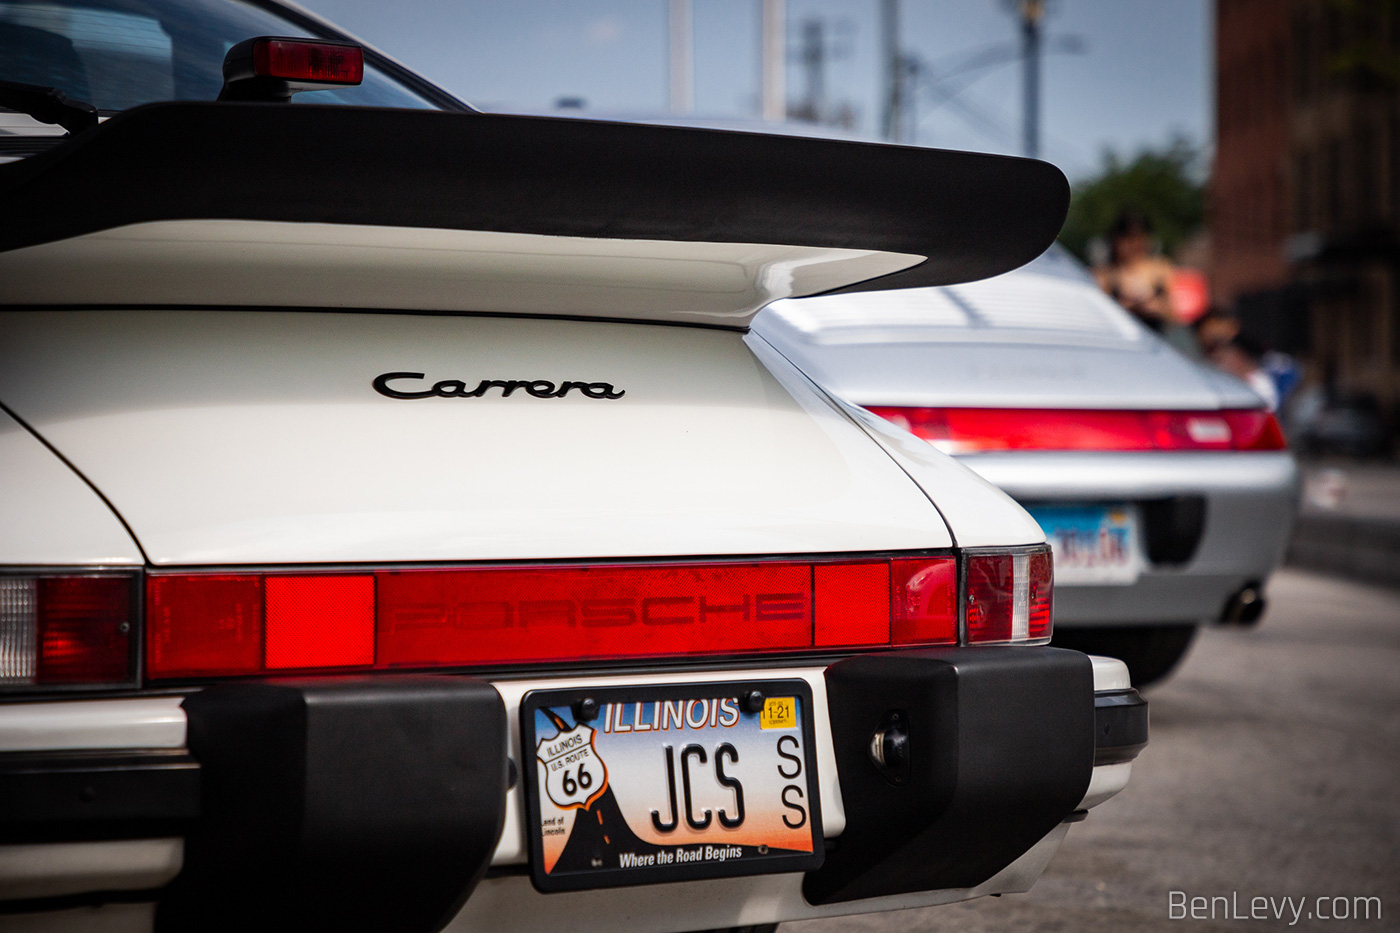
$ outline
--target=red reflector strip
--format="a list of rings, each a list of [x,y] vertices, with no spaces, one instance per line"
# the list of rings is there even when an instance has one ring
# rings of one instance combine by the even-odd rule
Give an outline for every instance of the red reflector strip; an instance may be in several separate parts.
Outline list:
[[[374,663],[375,645],[375,578],[367,575],[279,575],[266,577],[264,588],[265,608],[265,666],[269,669],[297,669],[368,666]]]
[[[536,569],[425,570],[379,573],[379,666],[490,664],[652,656],[683,656],[806,648],[812,646],[812,595],[810,566],[774,563],[622,568],[607,566]]]
[[[1113,411],[1041,409],[994,409],[870,407],[870,411],[951,453],[1009,450],[1084,450],[1119,451],[1172,450],[1281,450],[1287,446],[1276,418],[1268,412],[1247,410],[1209,411]]]
[[[174,575],[160,574],[147,577],[146,667],[151,677],[252,674],[262,670],[262,577],[257,575]]]
[[[580,662],[584,660],[760,654],[778,651],[957,643],[957,560],[951,556],[852,561],[764,561],[723,563],[385,570],[369,574],[149,574],[146,668],[154,679],[232,676],[275,670],[392,669]]]
[[[816,607],[814,642],[817,647],[889,645],[891,628],[890,581],[891,573],[890,562],[878,562],[843,564],[819,564],[814,567],[814,580]]]
[[[329,84],[358,85],[363,81],[363,50],[358,45],[268,38],[254,42],[252,58],[254,72],[257,76]]]

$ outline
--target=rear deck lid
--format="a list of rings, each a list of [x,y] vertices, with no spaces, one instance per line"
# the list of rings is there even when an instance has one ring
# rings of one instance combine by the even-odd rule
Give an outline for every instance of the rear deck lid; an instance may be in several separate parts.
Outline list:
[[[477,316],[198,310],[10,311],[0,315],[0,400],[65,456],[122,515],[152,563],[157,566],[505,560],[812,553],[947,547],[952,542],[936,509],[895,463],[795,371],[756,360],[739,333],[717,329]]]

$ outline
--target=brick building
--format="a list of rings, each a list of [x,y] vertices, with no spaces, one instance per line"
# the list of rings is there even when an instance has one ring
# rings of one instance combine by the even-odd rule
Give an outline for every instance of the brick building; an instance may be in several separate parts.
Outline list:
[[[1217,146],[1210,201],[1213,282],[1217,303],[1234,308],[1250,333],[1307,359],[1312,376],[1341,394],[1372,394],[1392,415],[1400,411],[1400,3],[1395,0],[1216,0]]]

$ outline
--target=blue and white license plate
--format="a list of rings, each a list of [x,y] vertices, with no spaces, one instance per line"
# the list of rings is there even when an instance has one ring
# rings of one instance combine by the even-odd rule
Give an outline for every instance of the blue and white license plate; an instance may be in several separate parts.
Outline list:
[[[1026,507],[1043,529],[1052,548],[1055,583],[1071,585],[1127,585],[1136,582],[1144,567],[1137,511],[1130,505],[1061,505],[1037,504]]]
[[[530,692],[523,697],[520,714],[526,765],[523,770],[533,882],[540,891],[555,891],[819,868],[823,855],[810,688],[803,680],[738,683],[656,685]],[[745,709],[741,698],[752,689],[762,691],[762,704],[754,713]],[[578,718],[584,699],[597,703],[598,716],[588,720]]]

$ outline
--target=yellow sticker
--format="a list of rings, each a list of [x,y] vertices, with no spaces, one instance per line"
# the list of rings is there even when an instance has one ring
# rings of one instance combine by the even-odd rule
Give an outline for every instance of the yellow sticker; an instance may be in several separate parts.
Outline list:
[[[793,728],[796,724],[796,706],[794,697],[765,698],[764,707],[760,716],[760,728],[764,730]]]

